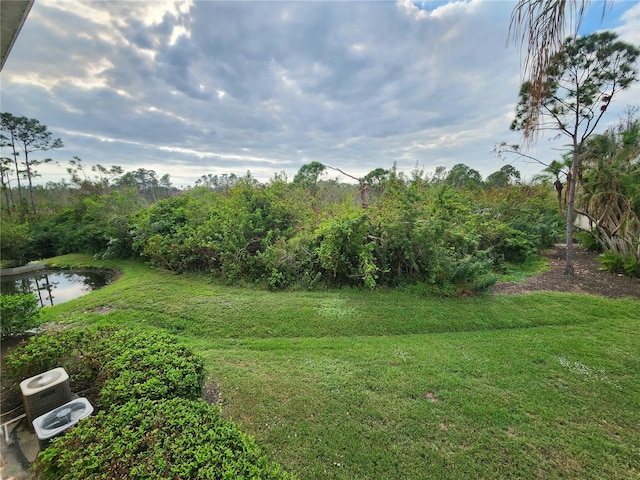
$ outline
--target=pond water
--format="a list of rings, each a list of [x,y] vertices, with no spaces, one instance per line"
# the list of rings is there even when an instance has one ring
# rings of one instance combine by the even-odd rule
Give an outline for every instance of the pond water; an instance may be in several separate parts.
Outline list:
[[[102,270],[63,270],[47,269],[24,274],[10,276],[5,274],[0,280],[1,294],[34,293],[42,307],[59,304],[82,296],[108,284],[113,276],[110,272]]]

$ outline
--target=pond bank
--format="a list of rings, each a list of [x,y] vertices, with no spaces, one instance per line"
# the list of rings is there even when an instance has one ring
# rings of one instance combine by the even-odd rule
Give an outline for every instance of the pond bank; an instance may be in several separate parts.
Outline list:
[[[18,275],[35,271],[42,270],[46,267],[46,263],[34,263],[17,267],[9,268],[4,268],[0,269],[0,276],[9,276]]]

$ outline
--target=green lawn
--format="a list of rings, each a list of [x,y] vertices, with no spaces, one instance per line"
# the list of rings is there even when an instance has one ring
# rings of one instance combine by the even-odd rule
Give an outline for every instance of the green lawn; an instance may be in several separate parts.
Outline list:
[[[166,329],[204,357],[211,381],[218,385],[227,415],[256,437],[266,454],[302,479],[345,478],[415,479],[538,478],[613,479],[640,478],[640,302],[558,294],[452,299],[428,298],[401,292],[356,290],[276,293],[248,288],[226,287],[203,276],[171,274],[126,261],[118,264],[125,272],[116,283],[80,299],[44,310],[45,321],[133,325]],[[68,256],[52,260],[60,264],[96,263],[86,257]]]

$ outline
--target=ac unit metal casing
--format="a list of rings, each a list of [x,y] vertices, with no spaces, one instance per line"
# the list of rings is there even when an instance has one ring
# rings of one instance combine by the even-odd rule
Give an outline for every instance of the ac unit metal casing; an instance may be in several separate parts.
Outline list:
[[[72,426],[93,413],[93,407],[85,397],[79,397],[52,410],[34,419],[33,424],[39,443],[41,449],[45,448],[49,440],[63,433]]]
[[[23,403],[29,426],[31,426],[34,419],[70,401],[71,395],[69,377],[64,368],[59,367],[24,380],[20,384],[23,399]]]

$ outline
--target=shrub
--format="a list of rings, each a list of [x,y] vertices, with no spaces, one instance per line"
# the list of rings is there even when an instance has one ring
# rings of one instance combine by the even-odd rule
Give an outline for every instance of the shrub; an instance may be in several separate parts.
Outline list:
[[[3,383],[2,398],[2,411],[13,409],[21,404],[20,381],[57,367],[63,367],[69,375],[72,391],[82,391],[90,389],[95,393],[98,389],[95,380],[97,374],[95,364],[92,359],[88,348],[98,340],[98,333],[76,328],[61,331],[51,334],[38,335],[30,338],[28,342],[20,345],[12,350],[2,360],[2,379]]]
[[[173,338],[165,334],[126,330],[74,328],[33,338],[25,345],[10,352],[3,361],[4,382],[17,390],[20,381],[59,366],[63,366],[70,376],[71,388],[75,391],[88,390],[87,396],[96,396],[90,400],[99,406],[107,407],[114,403],[122,404],[129,400],[144,398],[154,399],[178,397],[193,399],[201,396],[205,375],[202,360],[183,347],[176,344]]]
[[[30,229],[29,224],[25,223],[21,224],[5,221],[6,216],[3,214],[3,218],[0,222],[0,257],[4,260],[14,260],[17,264],[21,264],[30,259],[31,246],[29,237],[30,233]]]
[[[636,277],[640,278],[640,264],[632,254],[626,257],[612,250],[607,250],[599,256],[600,263],[603,265],[603,269],[616,273],[623,274],[632,277]]]
[[[34,328],[38,325],[40,312],[36,296],[32,294],[15,294],[13,295],[4,295],[0,296],[0,316],[1,320],[0,327],[0,333],[2,337],[18,334],[22,334]]]
[[[515,230],[511,229],[501,240],[496,247],[496,252],[501,255],[505,261],[516,263],[523,263],[530,258],[536,253],[536,246],[531,239],[530,236],[519,230]]]
[[[279,479],[289,478],[279,467],[266,459],[253,439],[242,432],[236,424],[223,419],[220,408],[206,404],[203,400],[190,400],[176,398],[168,400],[134,400],[98,414],[81,422],[67,434],[57,439],[39,456],[36,465],[42,479],[164,479],[171,478],[194,479],[231,479],[246,478]]]
[[[196,399],[201,397],[205,374],[202,360],[183,346],[176,345],[171,336],[160,333],[116,331],[94,348],[101,361],[101,365],[98,375],[98,381],[103,384],[100,393],[99,404],[105,407],[115,403],[121,404],[133,399],[162,399],[177,397]]]
[[[582,247],[590,251],[598,252],[602,252],[602,248],[597,240],[596,236],[592,233],[587,231],[580,231],[575,234],[575,238]]]
[[[69,372],[73,391],[84,390],[78,382],[96,385],[92,392],[83,391],[98,408],[97,414],[84,420],[51,443],[37,458],[36,468],[43,479],[158,479],[163,478],[218,479],[255,478],[276,479],[289,478],[278,465],[268,462],[252,438],[241,432],[237,425],[223,419],[220,408],[206,404],[201,398],[205,373],[202,360],[184,347],[177,345],[172,337],[163,333],[126,330],[76,328],[37,337],[10,352],[3,361],[4,381],[9,377],[17,384],[20,380],[61,365]]]
[[[72,389],[82,385],[73,385],[81,379],[94,381],[101,358],[94,359],[92,349],[103,336],[112,334],[113,330],[108,329],[94,330],[83,328],[71,328],[53,333],[48,333],[31,337],[27,343],[12,350],[4,357],[2,366],[4,379],[18,381],[60,366],[64,367],[70,377],[72,384]],[[87,374],[87,370],[93,370],[91,374]]]
[[[333,284],[342,285],[354,283],[354,279],[360,279],[367,287],[372,288],[376,286],[378,268],[375,263],[373,253],[375,245],[370,239],[368,235],[371,229],[369,217],[364,213],[358,212],[353,214],[348,214],[324,222],[315,234],[315,243],[313,251],[318,261],[321,273]]]

